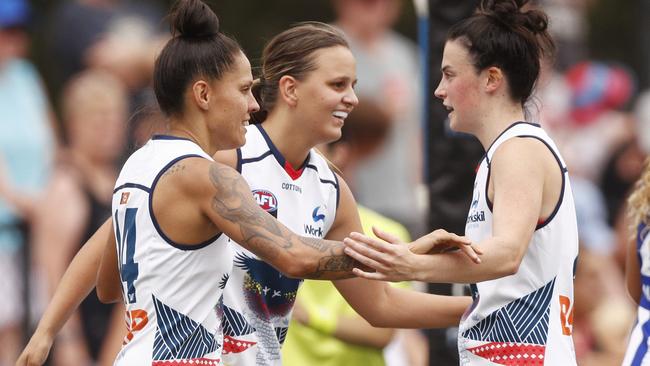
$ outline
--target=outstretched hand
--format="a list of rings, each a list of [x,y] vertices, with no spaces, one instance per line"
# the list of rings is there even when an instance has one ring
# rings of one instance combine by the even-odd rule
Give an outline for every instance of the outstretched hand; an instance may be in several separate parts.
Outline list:
[[[31,338],[16,362],[16,366],[40,366],[44,364],[47,358],[53,343],[52,337],[37,332]]]
[[[479,256],[483,252],[466,238],[440,229],[422,237],[408,245],[404,245],[397,237],[373,227],[373,231],[378,239],[373,238],[357,233],[351,233],[349,237],[344,240],[346,254],[363,265],[375,270],[377,272],[368,272],[357,268],[353,269],[353,274],[366,279],[390,281],[418,280],[417,276],[420,253],[429,253],[441,247],[448,248],[453,246],[457,247],[475,263],[481,263]]]
[[[457,247],[475,263],[480,263],[481,261],[478,255],[483,254],[480,248],[472,244],[470,239],[464,236],[460,236],[454,233],[450,233],[443,229],[438,229],[417,239],[409,244],[409,249],[416,254],[435,254],[444,252]],[[388,236],[379,236],[383,239],[389,242],[394,243]]]

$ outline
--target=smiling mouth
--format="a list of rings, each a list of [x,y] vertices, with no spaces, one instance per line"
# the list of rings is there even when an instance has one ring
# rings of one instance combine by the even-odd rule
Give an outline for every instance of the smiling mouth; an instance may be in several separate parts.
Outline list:
[[[334,117],[339,119],[343,121],[347,118],[349,114],[348,112],[340,111],[334,111],[332,114]]]

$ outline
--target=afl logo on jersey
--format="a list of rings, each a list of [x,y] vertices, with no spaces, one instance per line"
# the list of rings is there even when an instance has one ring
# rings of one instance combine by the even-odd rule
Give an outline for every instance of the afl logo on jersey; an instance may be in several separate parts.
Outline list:
[[[275,196],[272,192],[265,190],[252,190],[253,196],[256,201],[261,208],[272,215],[277,219],[277,200]]]

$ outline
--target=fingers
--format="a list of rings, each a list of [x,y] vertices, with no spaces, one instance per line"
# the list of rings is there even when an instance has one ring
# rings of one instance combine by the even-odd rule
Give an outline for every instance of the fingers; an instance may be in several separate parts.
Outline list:
[[[386,270],[385,266],[379,262],[380,253],[349,238],[345,238],[343,242],[346,246],[344,249],[345,254],[349,256],[355,260],[363,265],[376,270]]]
[[[379,272],[366,272],[356,268],[353,269],[353,274],[354,274],[358,277],[367,279],[372,280],[380,280],[384,281],[389,280],[387,276]]]
[[[389,243],[396,244],[402,244],[402,241],[396,236],[392,234],[382,230],[374,226],[372,228],[374,234],[379,238]]]
[[[391,252],[393,245],[385,243],[384,241],[361,234],[360,233],[352,232],[349,237],[356,243],[361,243],[363,247],[369,247],[373,249],[378,252]]]
[[[460,236],[454,233],[448,233],[453,241],[462,244],[467,245],[471,245],[472,243],[470,239],[464,236]]]
[[[480,264],[481,260],[478,255],[475,251],[473,246],[471,245],[461,245],[459,249],[475,263]]]

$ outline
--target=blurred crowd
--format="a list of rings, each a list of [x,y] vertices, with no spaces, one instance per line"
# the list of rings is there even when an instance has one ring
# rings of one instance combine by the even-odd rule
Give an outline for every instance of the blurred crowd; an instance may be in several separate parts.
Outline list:
[[[109,215],[113,185],[124,157],[153,133],[165,129],[151,90],[151,72],[156,54],[169,36],[160,20],[166,9],[162,3],[120,0],[75,0],[60,2],[39,28],[46,31],[44,52],[50,74],[47,87],[30,59],[29,27],[33,11],[28,0],[0,0],[0,121],[3,127],[0,142],[0,286],[0,366],[12,365],[68,264],[83,243]],[[639,90],[634,74],[625,65],[589,59],[584,40],[588,31],[585,19],[587,0],[543,0],[542,4],[551,17],[551,28],[560,49],[555,60],[544,60],[544,73],[529,107],[530,121],[539,121],[557,142],[569,166],[576,203],[581,244],[575,282],[574,337],[579,365],[620,365],[636,308],[627,296],[624,284],[625,249],[631,237],[625,213],[625,199],[641,171],[645,157],[650,153],[650,91]],[[332,0],[337,19],[333,22],[346,32],[356,58],[359,97],[375,109],[363,115],[349,148],[357,159],[346,158],[345,176],[360,204],[404,225],[413,236],[425,232],[426,200],[417,194],[422,190],[422,91],[418,50],[414,42],[392,30],[404,3],[397,0]],[[92,293],[58,337],[51,355],[51,365],[110,365],[124,337],[121,307],[100,304]],[[427,365],[426,342],[411,340],[416,356],[388,354],[389,364]],[[49,97],[47,90],[56,90],[57,101]],[[417,334],[394,333],[417,339]],[[390,342],[368,346],[380,349]],[[397,352],[409,353],[403,346]]]

